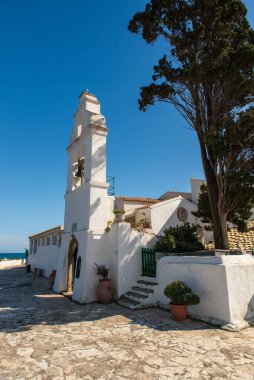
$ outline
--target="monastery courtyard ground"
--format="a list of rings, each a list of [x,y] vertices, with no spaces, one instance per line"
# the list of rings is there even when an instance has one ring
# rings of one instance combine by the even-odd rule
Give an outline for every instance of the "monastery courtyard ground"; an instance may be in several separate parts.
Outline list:
[[[94,304],[86,305],[79,305],[62,296],[48,290],[47,279],[35,278],[33,274],[26,274],[24,268],[0,269],[0,380],[43,379],[55,380],[96,379],[135,379],[139,380],[162,379],[243,379],[254,380],[254,329],[250,328],[237,333],[227,332],[202,323],[189,320],[185,323],[175,323],[167,311],[153,309],[130,311],[115,304],[107,305]]]

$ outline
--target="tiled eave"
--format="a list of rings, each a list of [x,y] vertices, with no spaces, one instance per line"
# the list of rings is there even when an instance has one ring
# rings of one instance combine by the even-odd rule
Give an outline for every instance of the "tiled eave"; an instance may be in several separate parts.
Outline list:
[[[58,233],[63,231],[63,226],[56,226],[58,227],[51,228],[38,233],[30,236],[27,238],[33,238],[37,237],[51,233],[58,232]]]

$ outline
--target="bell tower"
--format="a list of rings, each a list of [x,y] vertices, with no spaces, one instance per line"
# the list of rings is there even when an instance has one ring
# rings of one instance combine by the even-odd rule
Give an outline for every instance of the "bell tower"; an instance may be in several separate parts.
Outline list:
[[[104,260],[103,255],[104,248],[103,237],[107,223],[107,205],[108,199],[107,194],[108,184],[106,180],[106,141],[108,130],[105,123],[105,118],[100,112],[100,103],[96,97],[86,91],[81,93],[77,110],[74,116],[74,126],[71,133],[70,144],[67,149],[68,164],[67,175],[67,187],[65,197],[64,231],[62,235],[61,251],[57,267],[57,273],[54,288],[56,292],[66,292],[72,295],[72,299],[80,303],[93,301],[96,287],[94,272],[94,262]]]
[[[77,231],[94,229],[99,230],[105,228],[107,216],[106,213],[106,207],[102,207],[106,202],[108,185],[106,182],[106,139],[108,130],[105,124],[105,117],[100,114],[100,104],[97,98],[93,95],[87,92],[82,92],[79,98],[78,108],[74,116],[74,126],[71,135],[70,144],[67,149],[68,161],[68,168],[67,189],[65,197],[65,212],[64,231],[73,232],[73,226]]]

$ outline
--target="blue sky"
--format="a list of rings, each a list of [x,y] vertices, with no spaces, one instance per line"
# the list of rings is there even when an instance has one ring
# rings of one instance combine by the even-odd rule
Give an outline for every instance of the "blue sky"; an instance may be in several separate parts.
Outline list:
[[[105,116],[109,130],[107,150],[107,174],[116,177],[116,195],[157,197],[167,190],[189,191],[190,177],[202,178],[203,174],[197,141],[194,133],[186,128],[184,120],[180,118],[173,108],[162,104],[151,108],[145,114],[139,111],[137,105],[140,85],[149,84],[153,66],[164,51],[161,45],[149,46],[138,36],[130,34],[127,29],[128,22],[137,10],[142,10],[147,1],[123,0],[73,0],[0,0],[0,126],[1,130],[0,151],[0,252],[22,252],[27,245],[27,235],[64,223],[64,195],[66,187],[66,154],[65,149],[68,145],[79,94],[87,88],[98,97],[102,104],[102,112]],[[246,0],[249,20],[254,25],[253,0]]]

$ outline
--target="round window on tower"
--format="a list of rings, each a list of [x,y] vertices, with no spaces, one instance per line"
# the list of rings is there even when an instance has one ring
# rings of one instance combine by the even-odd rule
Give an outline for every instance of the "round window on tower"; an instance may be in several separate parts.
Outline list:
[[[183,207],[179,207],[177,211],[177,216],[179,220],[179,221],[184,222],[186,222],[188,217],[188,213],[186,209]]]

